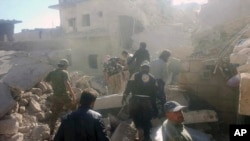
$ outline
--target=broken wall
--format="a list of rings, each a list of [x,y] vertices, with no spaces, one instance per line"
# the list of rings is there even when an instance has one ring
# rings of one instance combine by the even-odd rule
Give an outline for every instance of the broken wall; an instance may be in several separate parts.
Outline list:
[[[180,86],[186,89],[192,94],[198,96],[200,100],[207,102],[210,105],[215,109],[219,116],[219,120],[228,124],[237,122],[236,121],[237,110],[238,100],[238,95],[237,90],[231,88],[226,85],[227,78],[223,77],[223,76],[219,68],[215,70],[215,62],[212,66],[206,66],[206,63],[204,63],[205,59],[187,59],[189,60],[184,60],[182,63],[183,70],[182,71],[179,75],[178,81]],[[204,105],[206,103],[204,103],[200,105]]]

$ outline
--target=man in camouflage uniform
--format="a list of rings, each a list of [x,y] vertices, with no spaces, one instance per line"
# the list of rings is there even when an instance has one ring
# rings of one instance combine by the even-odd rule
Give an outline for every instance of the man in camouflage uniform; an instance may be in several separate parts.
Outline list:
[[[53,135],[57,119],[64,110],[64,108],[68,109],[72,109],[76,101],[75,95],[72,89],[69,81],[69,77],[67,69],[69,63],[67,59],[61,59],[58,65],[58,68],[55,70],[49,73],[45,80],[46,82],[50,82],[52,86],[53,90],[53,94],[51,98],[52,105],[51,108],[51,112],[52,112],[51,116],[49,120],[49,123],[51,135]]]

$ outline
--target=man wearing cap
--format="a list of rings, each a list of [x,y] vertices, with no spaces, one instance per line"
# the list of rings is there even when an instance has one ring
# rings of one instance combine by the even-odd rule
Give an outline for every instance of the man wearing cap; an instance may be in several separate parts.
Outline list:
[[[157,116],[156,99],[156,95],[157,89],[156,82],[153,76],[149,73],[150,67],[149,63],[148,61],[144,61],[140,67],[140,71],[133,74],[127,84],[126,88],[124,92],[124,99],[128,94],[132,93],[132,97],[129,103],[129,114],[139,132],[139,137],[145,138],[144,139],[144,141],[151,141],[150,136],[151,120],[152,118]]]
[[[164,104],[165,115],[167,119],[168,120],[165,120],[162,126],[162,133],[163,141],[193,141],[190,134],[189,133],[183,123],[184,119],[182,112],[182,110],[187,106],[183,106],[178,103],[179,102],[173,101],[169,101]]]
[[[64,108],[68,109],[72,109],[74,104],[76,103],[76,98],[69,81],[69,77],[67,69],[69,63],[67,59],[61,59],[58,65],[58,68],[55,70],[49,73],[45,79],[46,82],[50,82],[52,86],[53,92],[51,99],[52,104],[51,109],[52,114],[49,120],[49,123],[51,135],[53,135],[56,122],[61,113],[64,111]]]

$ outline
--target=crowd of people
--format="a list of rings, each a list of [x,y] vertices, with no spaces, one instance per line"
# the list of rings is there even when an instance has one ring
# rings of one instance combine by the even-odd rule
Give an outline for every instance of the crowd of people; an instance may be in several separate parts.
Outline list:
[[[129,116],[132,120],[140,136],[135,137],[135,140],[140,141],[151,141],[150,135],[150,131],[152,127],[151,122],[152,118],[166,117],[167,120],[162,124],[162,133],[163,141],[192,141],[191,137],[185,129],[182,123],[183,121],[182,109],[186,107],[174,101],[167,101],[164,89],[167,77],[167,64],[168,60],[171,55],[170,51],[164,49],[159,56],[159,58],[150,62],[150,55],[146,47],[146,43],[142,42],[138,50],[133,55],[124,50],[122,53],[123,59],[117,58],[109,58],[107,63],[104,66],[104,74],[107,84],[116,85],[122,85],[119,80],[111,81],[109,80],[117,74],[125,80],[122,103],[125,104],[129,94],[131,96],[127,105],[129,113]],[[51,99],[53,104],[51,109],[52,113],[50,120],[51,135],[53,135],[55,131],[55,125],[57,120],[65,107],[74,111],[63,117],[59,128],[54,137],[54,141],[109,141],[110,139],[107,134],[101,114],[93,110],[98,93],[94,90],[90,88],[83,90],[78,109],[76,109],[76,101],[74,92],[73,92],[69,82],[69,78],[67,70],[69,63],[66,59],[61,59],[57,69],[48,74],[45,80],[51,83],[54,93]],[[111,89],[110,92],[114,93],[118,93],[120,89]]]

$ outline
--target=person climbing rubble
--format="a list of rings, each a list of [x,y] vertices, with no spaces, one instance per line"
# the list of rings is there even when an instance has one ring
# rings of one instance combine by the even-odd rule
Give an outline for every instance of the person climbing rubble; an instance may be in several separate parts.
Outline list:
[[[73,108],[76,102],[75,94],[74,93],[70,84],[69,79],[68,71],[67,70],[69,63],[67,59],[61,59],[59,62],[58,67],[57,69],[50,72],[45,79],[45,81],[51,83],[53,91],[53,95],[50,97],[51,103],[52,101],[51,111],[52,113],[49,119],[50,133],[52,136],[54,133],[55,127],[57,120],[62,113],[65,109],[63,108],[66,108],[68,110]]]

